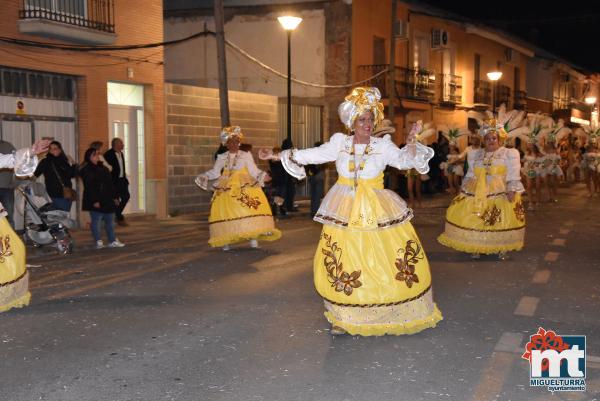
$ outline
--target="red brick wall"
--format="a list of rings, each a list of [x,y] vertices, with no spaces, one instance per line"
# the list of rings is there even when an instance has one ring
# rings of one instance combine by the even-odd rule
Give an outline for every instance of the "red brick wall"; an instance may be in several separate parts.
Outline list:
[[[118,81],[146,85],[146,90],[151,90],[153,104],[148,107],[153,112],[146,112],[147,126],[146,134],[148,149],[146,154],[148,179],[166,179],[165,156],[164,87],[163,52],[162,48],[138,50],[101,52],[105,55],[23,47],[0,43],[0,64],[5,66],[74,75],[78,76],[77,85],[77,108],[79,151],[81,157],[91,141],[98,140],[107,142],[109,134],[108,127],[107,81]],[[116,45],[157,42],[163,41],[163,19],[162,0],[115,0]],[[58,42],[47,37],[20,34],[17,27],[18,15],[23,0],[2,0],[0,8],[0,36],[43,42]],[[134,77],[130,80],[127,76],[127,68],[133,68]],[[132,60],[147,59],[153,63]]]

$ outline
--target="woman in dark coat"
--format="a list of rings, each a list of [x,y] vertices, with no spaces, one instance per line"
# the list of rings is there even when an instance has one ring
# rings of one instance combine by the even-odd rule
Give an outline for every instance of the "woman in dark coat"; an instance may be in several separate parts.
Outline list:
[[[76,176],[78,166],[70,160],[63,150],[61,143],[53,140],[50,144],[48,153],[44,159],[40,161],[34,173],[35,176],[38,177],[43,174],[47,193],[52,200],[53,206],[59,210],[70,211],[73,199],[65,198],[65,192],[64,187],[72,189],[72,184],[71,179]],[[76,193],[72,192],[73,196]]]
[[[100,227],[100,223],[103,219],[104,221],[109,243],[108,246],[113,248],[126,246],[116,238],[114,230],[114,225],[115,212],[119,203],[118,194],[114,187],[112,177],[108,169],[99,160],[100,153],[95,148],[90,148],[85,152],[84,163],[80,173],[83,180],[84,186],[82,210],[90,212],[91,225],[90,225],[96,248],[99,249],[104,248],[104,244],[101,238]]]

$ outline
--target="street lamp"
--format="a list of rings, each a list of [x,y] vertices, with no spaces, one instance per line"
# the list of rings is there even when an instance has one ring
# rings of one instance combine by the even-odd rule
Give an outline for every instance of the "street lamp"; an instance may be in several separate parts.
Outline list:
[[[493,82],[492,103],[492,112],[495,113],[496,107],[496,93],[497,81],[502,78],[503,73],[499,71],[491,71],[493,72],[488,72],[487,75],[488,79]]]
[[[277,18],[279,22],[287,33],[288,66],[287,81],[287,138],[291,146],[291,134],[291,34],[293,30],[295,30],[302,20],[302,18],[293,16],[282,16]]]

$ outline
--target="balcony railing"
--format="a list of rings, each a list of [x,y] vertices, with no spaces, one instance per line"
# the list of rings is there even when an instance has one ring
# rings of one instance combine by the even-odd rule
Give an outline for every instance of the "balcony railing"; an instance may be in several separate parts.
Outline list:
[[[526,110],[527,108],[527,94],[525,91],[517,90],[514,93],[514,108],[518,110]]]
[[[497,85],[496,90],[496,105],[499,106],[502,104],[506,105],[507,109],[510,108],[511,88],[507,86],[503,85]]]
[[[410,99],[426,101],[433,101],[435,97],[436,74],[430,71],[422,69],[418,70],[408,69],[400,67],[395,67],[395,77],[394,81],[396,97]],[[365,85],[374,86],[378,87],[381,93],[383,98],[389,98],[389,74],[384,74],[365,83]],[[386,64],[380,65],[362,65],[358,67],[358,75],[360,80],[366,79],[390,67]]]
[[[441,90],[440,103],[455,104],[460,104],[462,101],[462,77],[460,76],[449,74],[441,74]]]
[[[19,18],[23,20],[34,19],[38,19],[56,22],[115,34],[114,0],[22,0],[22,7],[19,13]]]
[[[487,81],[476,80],[474,83],[474,103],[479,104],[492,105],[491,99],[492,101],[491,92],[491,84]]]
[[[553,102],[553,109],[556,110],[575,109],[580,111],[584,113],[591,113],[592,107],[584,102],[583,102],[574,98],[554,97]]]

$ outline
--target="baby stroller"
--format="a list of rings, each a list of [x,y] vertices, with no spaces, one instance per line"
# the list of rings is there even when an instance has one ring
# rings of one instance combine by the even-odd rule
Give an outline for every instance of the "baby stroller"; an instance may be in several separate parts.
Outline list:
[[[72,253],[73,247],[73,240],[69,232],[69,228],[73,228],[77,225],[74,220],[70,218],[69,212],[58,210],[53,206],[43,184],[29,182],[16,188],[25,200],[23,213],[24,217],[24,221],[25,239],[31,241],[35,247],[40,247],[46,245],[55,244],[59,254],[64,255]]]

